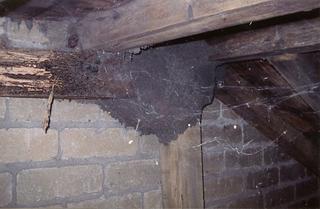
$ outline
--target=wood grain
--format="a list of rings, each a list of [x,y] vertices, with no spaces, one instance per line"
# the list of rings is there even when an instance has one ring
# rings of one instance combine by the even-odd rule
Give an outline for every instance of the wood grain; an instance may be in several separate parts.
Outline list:
[[[172,141],[169,145],[161,145],[160,154],[160,158],[162,181],[162,187],[164,208],[203,208],[204,206],[202,171],[201,147],[193,148],[201,143],[200,134],[200,126],[196,126],[186,130],[184,134],[180,135],[176,141]]]
[[[261,29],[252,30],[236,33],[227,34],[223,36],[213,37],[208,41],[213,48],[213,52],[211,55],[211,60],[229,61],[244,60],[291,52],[306,52],[315,51],[320,49],[320,17],[316,18],[283,24],[260,28]]]

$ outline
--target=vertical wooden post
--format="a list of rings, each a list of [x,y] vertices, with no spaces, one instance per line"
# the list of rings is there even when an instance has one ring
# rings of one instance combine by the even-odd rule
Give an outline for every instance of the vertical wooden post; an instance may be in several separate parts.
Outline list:
[[[200,127],[196,126],[188,129],[175,141],[172,142],[168,145],[161,145],[160,152],[160,158],[162,177],[162,182],[163,200],[164,208],[204,208],[203,188],[202,155],[201,147],[195,147],[201,143]]]

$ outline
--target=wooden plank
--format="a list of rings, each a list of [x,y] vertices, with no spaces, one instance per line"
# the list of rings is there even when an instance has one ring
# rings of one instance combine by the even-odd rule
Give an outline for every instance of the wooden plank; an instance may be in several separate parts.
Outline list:
[[[297,91],[302,89],[307,86],[313,87],[312,90],[309,90],[309,93],[303,94],[301,96],[305,102],[309,104],[312,109],[320,115],[320,62],[314,60],[320,60],[320,54],[318,51],[317,53],[301,54],[287,54],[279,56],[276,56],[268,58],[269,61],[276,69],[281,75],[291,86],[291,87]]]
[[[265,61],[249,61],[240,63],[227,64],[222,67],[226,74],[224,86],[216,90],[215,97],[231,108],[239,115],[250,124],[258,129],[262,133],[285,149],[287,153],[318,175],[320,174],[319,163],[319,145],[318,141],[306,136],[317,134],[319,130],[319,118],[312,114],[312,109],[305,104],[303,100],[285,85],[286,81],[278,75],[269,73],[273,68]]]
[[[95,54],[88,53],[82,54],[55,53],[47,51],[40,52],[6,51],[0,51],[0,96],[15,97],[35,97],[39,98],[48,97],[54,84],[54,94],[56,98],[66,98],[70,99],[74,98],[81,99],[112,98],[128,98],[134,95],[134,90],[129,79],[117,79],[118,74],[112,72],[119,69],[107,72],[103,64],[97,62]]]
[[[82,44],[84,48],[97,48],[124,49],[144,45],[153,44],[166,41],[189,36],[228,27],[251,22],[301,11],[314,9],[320,7],[319,1],[315,0],[250,0],[246,1],[240,0],[227,0],[221,1],[203,0],[199,1],[171,0],[143,0],[130,3],[113,11],[100,15],[94,15],[81,23],[80,29],[82,36],[90,38],[83,40]],[[92,19],[98,18],[106,18],[106,21],[96,22],[92,23]],[[112,16],[114,21],[109,21]],[[89,31],[96,31],[93,34]]]
[[[201,143],[200,134],[200,126],[196,126],[186,130],[183,134],[179,136],[177,140],[166,145],[162,144],[160,150],[160,159],[162,179],[162,188],[164,208],[204,208],[202,168],[202,153],[201,148],[193,148]]]
[[[213,48],[213,52],[211,55],[212,60],[228,61],[243,60],[291,52],[305,52],[319,50],[320,48],[320,15],[316,18],[304,20],[257,29],[235,33],[223,36],[212,37],[208,42]]]
[[[303,11],[308,11],[320,7],[319,0],[244,0],[227,0],[221,1],[203,0],[199,1],[193,0],[160,0],[141,0],[139,1],[129,1],[118,7],[113,7],[105,10],[89,12],[79,17],[76,15],[67,16],[61,15],[48,20],[44,18],[38,19],[29,18],[24,21],[13,21],[10,19],[0,20],[6,22],[5,26],[1,26],[0,33],[6,39],[2,39],[3,45],[10,47],[30,49],[44,49],[67,50],[92,49],[105,49],[109,51],[115,51],[159,43],[175,39],[251,22]]]

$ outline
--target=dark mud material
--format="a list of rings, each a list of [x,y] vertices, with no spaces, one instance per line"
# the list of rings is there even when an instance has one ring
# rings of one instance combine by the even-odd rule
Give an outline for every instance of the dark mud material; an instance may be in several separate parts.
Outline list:
[[[97,103],[106,111],[110,112],[113,117],[117,119],[126,126],[135,128],[143,134],[154,134],[158,136],[162,142],[166,143],[175,139],[189,127],[195,125],[200,119],[203,107],[212,101],[214,85],[214,73],[215,65],[208,62],[208,53],[203,46],[199,44],[180,45],[163,47],[152,49],[145,51],[140,55],[133,57],[132,61],[121,65],[121,76],[130,76],[136,97],[128,99],[116,99],[100,101]]]
[[[15,80],[14,85],[7,85],[0,82],[0,96],[41,97],[48,98],[54,84],[55,98],[80,99],[95,99],[82,101],[86,103],[96,103],[104,110],[108,112],[127,127],[133,127],[143,135],[155,134],[165,143],[175,139],[189,127],[195,125],[200,119],[203,107],[212,102],[215,80],[214,76],[215,64],[208,61],[209,49],[205,42],[196,42],[152,48],[135,55],[128,53],[119,53],[113,54],[102,51],[91,51],[75,53],[52,53],[47,60],[38,63],[35,59],[27,61],[19,61],[19,57],[6,63],[1,61],[0,66],[9,67],[18,67],[15,72],[14,70],[8,71],[1,76]],[[31,67],[26,69],[22,75],[19,71],[19,67]],[[25,80],[33,81],[25,84]]]

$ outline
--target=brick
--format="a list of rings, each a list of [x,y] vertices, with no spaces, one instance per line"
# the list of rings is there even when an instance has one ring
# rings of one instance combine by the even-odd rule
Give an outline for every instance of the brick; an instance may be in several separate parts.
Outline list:
[[[235,120],[241,119],[241,117],[236,114],[232,109],[233,108],[230,108],[227,106],[223,104],[222,107],[222,116],[225,118]]]
[[[280,162],[285,162],[291,160],[290,156],[289,156],[282,151],[281,148],[280,148],[276,146],[270,146],[264,150],[264,163],[267,165],[271,165],[278,164]]]
[[[318,190],[319,183],[316,178],[313,178],[308,180],[297,184],[296,187],[296,197],[299,198],[313,194],[315,194]]]
[[[10,98],[9,101],[8,105],[9,113],[11,121],[16,122],[42,122],[44,119],[44,115],[46,111],[47,100],[45,99],[36,99],[16,98]]]
[[[0,98],[0,120],[5,118],[6,107],[5,100],[7,98]]]
[[[228,208],[263,208],[263,197],[260,195],[255,195],[253,196],[245,197],[234,201],[230,204]]]
[[[242,151],[246,154],[238,154],[237,152],[233,151],[227,151],[226,154],[225,159],[226,157],[226,166],[227,168],[240,167],[248,167],[258,165],[259,167],[262,163],[262,152],[259,151],[259,149],[255,149],[251,148],[250,149],[246,149]]]
[[[269,142],[271,141],[265,136],[261,133],[255,128],[250,125],[244,125],[244,143],[246,143],[250,141],[252,141],[252,143]]]
[[[281,182],[292,181],[298,180],[304,178],[305,174],[305,170],[303,166],[302,165],[297,163],[297,164],[290,165],[286,166],[281,166],[280,169],[280,180]]]
[[[131,161],[119,163],[115,163],[108,166],[105,170],[105,174],[106,176],[105,181],[105,185],[110,192],[115,193],[123,192],[128,191],[142,191],[148,189],[155,189],[159,188],[160,182],[160,172],[159,165],[153,160],[143,160],[139,161]]]
[[[0,173],[0,207],[2,207],[7,205],[11,202],[12,198],[12,178],[10,174],[8,173]]]
[[[294,187],[292,186],[288,186],[290,187],[287,187],[271,191],[266,194],[265,199],[265,205],[267,208],[272,207],[280,206],[280,205],[288,203],[294,200]]]
[[[5,130],[6,129],[0,129],[0,137],[1,135],[0,144],[0,163],[8,163],[30,161],[41,161],[50,160],[56,157],[58,152],[58,133],[54,130],[49,130],[45,135],[44,130],[40,129],[19,129],[18,128]]]
[[[108,113],[103,111],[98,105],[94,104],[83,104],[76,101],[73,101],[61,100],[59,101],[55,101],[53,105],[53,109],[51,118],[52,122],[86,122],[105,121],[116,122],[117,124],[117,121],[111,117]]]
[[[155,190],[157,191],[152,191],[144,193],[144,198],[143,202],[144,206],[143,208],[148,209],[161,209],[162,207],[162,194],[160,190]]]
[[[241,193],[243,188],[243,181],[241,177],[237,176],[231,176],[231,177],[207,179],[206,181],[205,188],[205,199],[217,199],[222,197],[226,197],[234,194]]]
[[[307,207],[312,208],[320,208],[320,197],[318,194],[318,197],[314,197],[308,200],[307,203]]]
[[[205,108],[203,111],[202,121],[203,119],[203,121],[210,120],[208,121],[216,120],[220,117],[221,109],[221,104],[219,100],[215,99],[214,99],[213,103]]]
[[[302,208],[309,209],[313,208],[318,209],[320,208],[320,198],[318,197],[314,197],[312,198],[300,201],[296,203],[289,205],[288,209],[289,208],[293,208],[302,209]]]
[[[289,205],[288,208],[295,208],[300,209],[305,208],[309,208],[308,205],[307,201],[305,200],[301,200],[303,201],[300,201],[296,203],[294,203]]]
[[[138,137],[137,133],[133,130],[128,130],[124,128],[112,128],[100,130],[94,129],[80,129],[76,128],[74,129],[65,129],[60,135],[61,141],[62,157],[63,159],[76,158],[101,157],[129,156],[132,156],[136,154],[138,149]]]
[[[17,177],[17,198],[18,204],[24,204],[22,205],[32,204],[43,201],[51,200],[57,198],[75,197],[84,194],[90,193],[94,193],[102,191],[103,175],[102,168],[99,166],[92,165],[88,166],[77,166],[71,167],[53,168],[49,168],[26,170],[19,173]]]
[[[204,156],[203,154],[204,160],[204,174],[207,175],[209,174],[222,172],[224,169],[224,153],[208,152],[204,152]]]
[[[144,135],[142,136],[141,136],[139,140],[140,140],[140,150],[141,154],[144,154],[154,156],[159,156],[160,148],[159,138],[157,136],[153,135]]]
[[[210,146],[214,146],[220,143],[221,144],[228,144],[237,145],[240,143],[242,143],[242,131],[240,126],[236,124],[228,124],[230,125],[225,125],[221,127],[219,126],[214,125],[210,125],[210,126],[205,128],[204,133],[204,142],[214,139],[216,137],[219,141],[219,143],[215,142],[210,143],[209,147]]]
[[[122,209],[140,209],[142,208],[141,203],[141,194],[137,193],[133,193],[125,196],[116,196],[105,199],[106,198],[100,198],[100,199],[84,201],[77,203],[68,204],[68,208],[80,208],[101,209],[107,208]]]
[[[278,168],[268,168],[270,169],[266,169],[254,172],[250,172],[247,177],[247,188],[249,189],[264,188],[273,185],[278,184],[279,180],[279,175]]]

